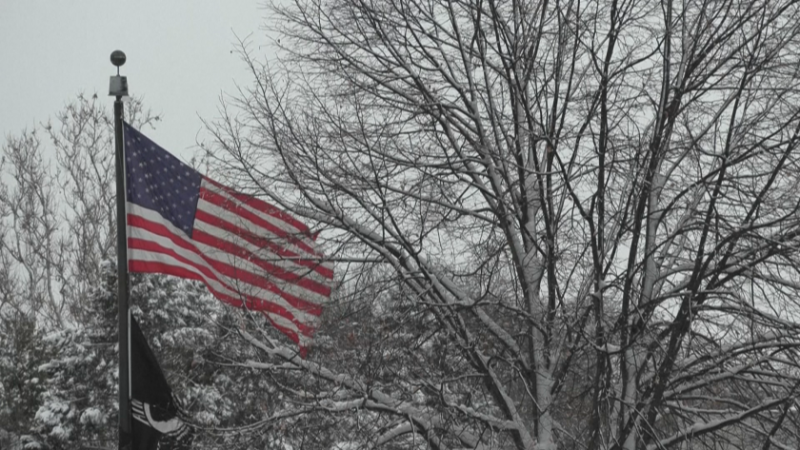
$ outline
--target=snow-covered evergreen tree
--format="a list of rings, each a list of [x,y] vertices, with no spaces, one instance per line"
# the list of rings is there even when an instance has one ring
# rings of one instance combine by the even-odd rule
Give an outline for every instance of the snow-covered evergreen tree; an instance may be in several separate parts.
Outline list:
[[[17,311],[0,316],[0,449],[33,442],[29,419],[35,414],[41,403],[41,396],[47,384],[47,378],[39,372],[39,367],[52,357],[52,351],[43,338],[42,331],[38,328],[32,315]]]
[[[84,304],[86,322],[52,332],[46,338],[54,353],[54,358],[39,367],[40,373],[48,379],[41,405],[35,415],[34,428],[46,448],[75,448],[80,445],[105,448],[113,446],[117,438],[117,417],[118,351],[116,325],[117,310],[116,293],[116,275],[112,264],[104,264],[101,272],[105,275],[103,284],[91,290]]]
[[[232,427],[248,415],[244,411],[256,404],[252,399],[260,376],[255,376],[254,371],[234,366],[223,368],[206,360],[225,353],[225,346],[232,342],[224,336],[225,329],[216,323],[225,312],[222,305],[197,283],[172,277],[152,275],[133,275],[131,279],[131,307],[176,396],[184,410],[183,418],[196,429],[194,448],[213,448],[214,443],[226,442],[226,448],[236,448],[223,432],[211,432],[215,428]],[[34,428],[42,445],[48,448],[111,447],[116,443],[118,414],[117,397],[118,371],[116,269],[112,263],[103,265],[105,283],[92,291],[85,305],[90,320],[78,326],[52,333],[47,339],[56,356],[40,367],[40,375],[47,378],[41,404],[36,412]]]

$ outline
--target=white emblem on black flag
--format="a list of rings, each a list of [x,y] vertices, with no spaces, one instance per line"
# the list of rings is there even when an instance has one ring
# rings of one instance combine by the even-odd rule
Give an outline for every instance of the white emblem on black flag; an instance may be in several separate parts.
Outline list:
[[[179,409],[174,399],[170,388],[156,359],[135,319],[131,318],[131,373],[132,395],[131,403],[132,419],[133,450],[157,450],[188,449],[191,439],[190,429],[178,416]]]

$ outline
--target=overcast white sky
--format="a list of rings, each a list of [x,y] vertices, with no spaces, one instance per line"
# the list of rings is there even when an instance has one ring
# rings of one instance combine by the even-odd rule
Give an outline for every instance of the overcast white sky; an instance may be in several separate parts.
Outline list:
[[[254,45],[269,42],[262,27],[267,14],[261,0],[142,0],[127,2],[115,0],[0,0],[0,139],[47,119],[80,93],[96,93],[111,106],[113,98],[107,96],[109,76],[116,73],[108,58],[113,50],[121,48],[128,56],[120,74],[128,76],[130,94],[143,96],[150,109],[163,115],[163,121],[149,134],[152,139],[185,160],[192,156],[201,123],[199,117],[214,118],[221,92],[233,93],[236,83],[247,84],[251,79],[233,49],[237,34],[241,39],[250,35]]]

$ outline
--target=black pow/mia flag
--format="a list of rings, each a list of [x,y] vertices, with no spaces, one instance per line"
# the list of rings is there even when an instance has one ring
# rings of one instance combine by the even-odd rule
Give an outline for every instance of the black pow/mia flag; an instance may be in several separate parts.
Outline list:
[[[132,390],[131,408],[132,412],[132,434],[133,450],[167,450],[188,449],[191,441],[190,429],[178,416],[178,407],[173,397],[172,392],[155,357],[135,319],[131,316],[130,337],[131,386]]]

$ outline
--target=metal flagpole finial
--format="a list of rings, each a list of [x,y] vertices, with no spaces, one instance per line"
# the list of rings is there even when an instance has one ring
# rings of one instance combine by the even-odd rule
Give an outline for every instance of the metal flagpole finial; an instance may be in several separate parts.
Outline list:
[[[124,65],[126,61],[126,57],[125,53],[120,50],[117,50],[113,51],[110,57],[112,64],[118,68],[118,71],[120,66]]]
[[[120,66],[124,65],[126,61],[126,54],[120,50],[116,50],[111,53],[110,59],[113,65],[117,67],[117,75],[110,78],[109,95],[120,98],[128,95],[128,91],[127,78],[119,75],[119,70]]]

